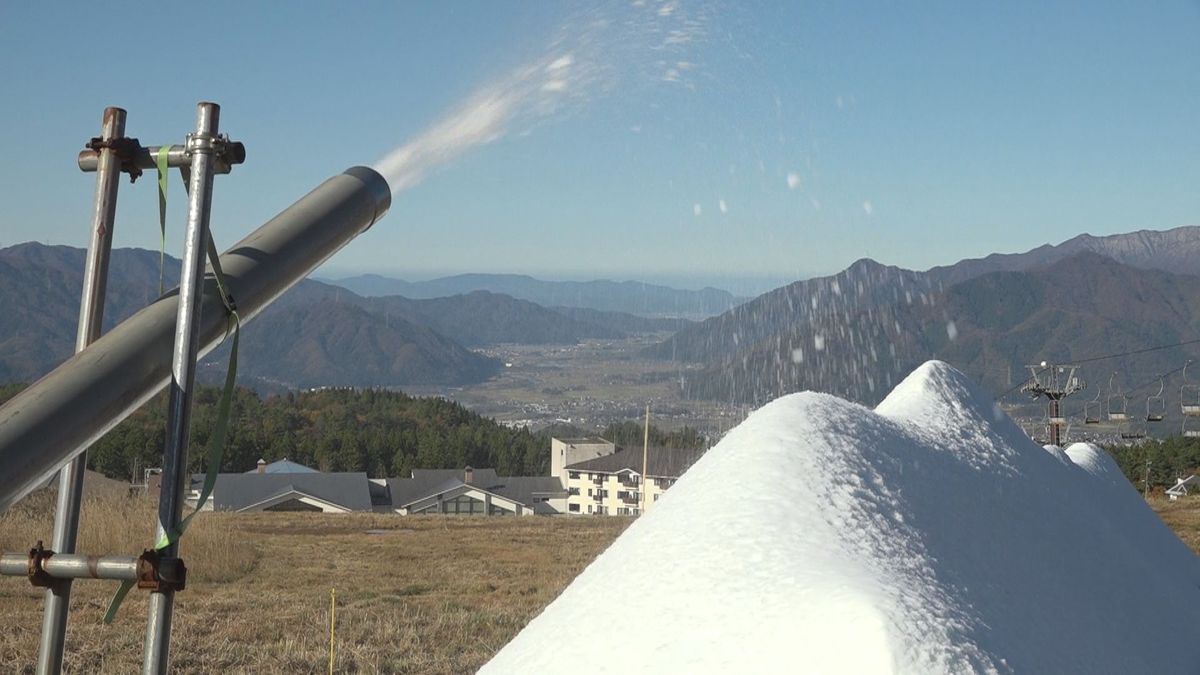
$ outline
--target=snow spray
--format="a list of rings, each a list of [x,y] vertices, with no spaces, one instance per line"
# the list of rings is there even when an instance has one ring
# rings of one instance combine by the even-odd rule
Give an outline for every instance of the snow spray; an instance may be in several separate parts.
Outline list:
[[[457,107],[413,139],[391,151],[373,166],[386,178],[394,194],[418,184],[431,171],[450,162],[474,148],[496,141],[517,127],[523,135],[539,123],[577,111],[594,98],[631,79],[688,86],[693,63],[683,58],[687,49],[705,35],[708,8],[691,11],[678,1],[650,2],[643,0],[627,5],[592,10],[569,21],[542,55],[481,86]]]

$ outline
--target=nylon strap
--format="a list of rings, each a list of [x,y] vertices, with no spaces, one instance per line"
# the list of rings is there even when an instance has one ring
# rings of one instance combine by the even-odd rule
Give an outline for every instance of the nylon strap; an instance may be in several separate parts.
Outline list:
[[[160,266],[159,295],[163,295],[164,287],[165,237],[166,212],[168,184],[168,162],[169,146],[163,145],[158,149],[156,166],[157,170],[160,235]]]
[[[217,250],[211,236],[206,236],[206,251],[221,300],[229,316],[226,332],[226,338],[232,332],[233,338],[226,376],[206,459],[207,469],[203,485],[194,510],[180,521],[178,527],[170,531],[164,531],[155,545],[155,550],[161,550],[175,543],[180,539],[194,517],[203,510],[214,489],[222,461],[235,388],[241,325],[240,318],[233,297],[229,292]],[[103,620],[106,625],[112,622],[120,606],[135,583],[127,580],[122,582],[110,603]],[[160,151],[159,160],[160,174],[160,214],[165,212],[165,186],[161,177],[165,175],[165,155]]]

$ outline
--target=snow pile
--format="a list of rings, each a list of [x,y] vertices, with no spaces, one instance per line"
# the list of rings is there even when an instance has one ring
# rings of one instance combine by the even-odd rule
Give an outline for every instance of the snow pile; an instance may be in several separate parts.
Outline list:
[[[828,395],[805,393],[780,398],[757,411],[698,462],[645,517],[636,522],[480,672],[489,673],[649,673],[885,673],[1042,672],[1065,673],[1195,672],[1200,662],[1200,560],[1161,523],[1102,450],[1082,444],[1049,453],[1026,438],[975,384],[944,362],[929,362],[910,375],[875,411]]]

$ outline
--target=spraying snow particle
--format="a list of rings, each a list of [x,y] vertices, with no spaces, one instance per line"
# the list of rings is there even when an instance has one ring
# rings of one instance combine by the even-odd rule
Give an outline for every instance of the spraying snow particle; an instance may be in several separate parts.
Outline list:
[[[863,211],[869,216],[873,215],[873,204],[869,201],[864,201],[862,205]]]
[[[719,199],[718,204],[719,209],[722,214],[728,214],[728,208],[727,204],[724,199]]]
[[[387,180],[394,194],[418,184],[432,171],[451,162],[472,149],[502,139],[515,126],[521,125],[519,135],[526,135],[538,123],[567,114],[587,104],[595,96],[614,90],[619,83],[632,77],[645,77],[640,65],[665,55],[674,57],[667,79],[679,82],[682,71],[695,67],[692,61],[681,59],[687,46],[706,34],[705,12],[690,12],[681,2],[675,1],[655,7],[628,5],[621,16],[606,16],[603,9],[592,11],[563,27],[545,55],[517,68],[477,89],[465,102],[404,145],[393,150],[373,165]]]
[[[946,326],[947,335],[950,341],[955,341],[958,335],[958,331],[956,325],[954,321],[949,321]]]
[[[789,172],[786,177],[787,185],[789,189],[794,190],[799,187],[801,182],[800,177],[797,173],[793,172]]]
[[[698,217],[702,215],[702,206],[698,203],[693,204],[693,210],[694,216]]]

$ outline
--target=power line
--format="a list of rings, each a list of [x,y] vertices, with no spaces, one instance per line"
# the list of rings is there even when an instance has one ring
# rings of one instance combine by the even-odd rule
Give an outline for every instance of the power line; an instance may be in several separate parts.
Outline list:
[[[1070,360],[1075,364],[1089,363],[1135,355],[1200,343],[1200,338],[1170,344],[1093,357]],[[1037,376],[1049,369],[1049,365],[1037,373],[1024,380],[998,396],[996,400],[1000,400],[1024,386]],[[1130,391],[1142,388],[1148,385],[1142,385]],[[1183,369],[1179,368],[1167,374],[1170,374]]]
[[[1075,364],[1092,362],[1151,352],[1166,349],[1200,343],[1200,338],[1182,342],[1146,348],[1101,356],[1082,359],[1072,359]]]

